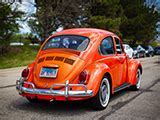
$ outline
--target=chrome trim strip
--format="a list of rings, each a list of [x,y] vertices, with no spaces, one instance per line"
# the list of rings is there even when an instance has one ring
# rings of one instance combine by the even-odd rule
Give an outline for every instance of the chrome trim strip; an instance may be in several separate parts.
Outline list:
[[[51,84],[53,85],[49,88],[51,89],[36,89],[34,84],[31,82],[26,82],[22,79],[24,78],[20,78],[20,80],[17,80],[16,85],[17,90],[21,93],[37,94],[44,95],[59,96],[65,96],[66,98],[71,96],[72,97],[79,97],[92,96],[93,92],[92,90],[88,90],[86,86],[83,84],[69,84],[69,80],[66,81],[65,84]],[[80,90],[78,91],[79,90],[74,91],[76,90],[69,90],[70,85],[71,86],[77,86],[85,88],[83,89],[85,90]],[[56,90],[52,89],[56,86],[62,86],[66,89],[64,90]],[[23,84],[27,84],[32,86],[32,88],[29,88],[23,87]]]
[[[114,89],[114,92],[117,92],[121,90],[131,86],[131,84],[126,82],[126,83],[123,84],[119,86]]]

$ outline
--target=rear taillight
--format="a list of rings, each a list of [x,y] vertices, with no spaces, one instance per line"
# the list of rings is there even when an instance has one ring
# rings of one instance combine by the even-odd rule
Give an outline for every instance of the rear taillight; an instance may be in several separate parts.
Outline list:
[[[79,83],[82,84],[87,84],[88,80],[90,76],[86,70],[85,70],[81,72],[79,76]]]
[[[21,75],[23,78],[27,78],[29,74],[29,69],[27,68],[23,70]]]

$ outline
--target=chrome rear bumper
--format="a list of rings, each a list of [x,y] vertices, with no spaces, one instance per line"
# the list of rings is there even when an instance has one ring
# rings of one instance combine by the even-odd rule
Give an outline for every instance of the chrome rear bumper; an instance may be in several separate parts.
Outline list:
[[[69,84],[69,83],[68,79],[65,83],[66,84],[55,84],[51,85],[50,89],[39,89],[35,88],[35,85],[31,82],[26,82],[22,79],[24,78],[20,78],[20,79],[16,81],[16,87],[20,94],[21,93],[25,93],[34,94],[45,95],[58,96],[73,97],[79,97],[92,96],[93,92],[92,90],[88,90],[86,86],[83,84]],[[76,90],[77,91],[73,90],[69,90],[69,87],[73,87],[74,86],[81,87],[85,89],[83,90],[78,91]],[[64,90],[54,90],[55,85],[56,86],[61,86],[65,88]],[[27,84],[31,86],[33,88],[27,88],[23,86],[23,84]]]

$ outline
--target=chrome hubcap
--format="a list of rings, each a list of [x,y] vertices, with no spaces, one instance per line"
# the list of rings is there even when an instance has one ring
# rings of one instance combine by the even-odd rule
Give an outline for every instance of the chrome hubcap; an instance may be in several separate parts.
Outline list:
[[[139,89],[141,85],[141,73],[139,69],[138,69],[136,77],[137,82],[136,85],[137,89]]]
[[[109,101],[110,93],[110,85],[107,78],[104,78],[101,83],[100,90],[100,94],[99,94],[101,105],[104,107],[106,107]]]

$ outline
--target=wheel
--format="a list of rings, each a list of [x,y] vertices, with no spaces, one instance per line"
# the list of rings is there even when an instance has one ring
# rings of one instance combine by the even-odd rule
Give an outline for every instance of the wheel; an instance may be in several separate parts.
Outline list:
[[[26,97],[27,100],[32,103],[36,103],[40,101],[36,98]]]
[[[137,57],[138,58],[140,58],[140,54],[138,52]]]
[[[141,86],[141,77],[142,75],[140,69],[137,70],[136,79],[136,85],[132,85],[131,88],[134,90],[139,90]]]
[[[109,102],[111,93],[110,84],[108,78],[104,77],[101,82],[98,93],[97,94],[92,100],[92,106],[93,108],[98,110],[102,110],[106,108]]]

